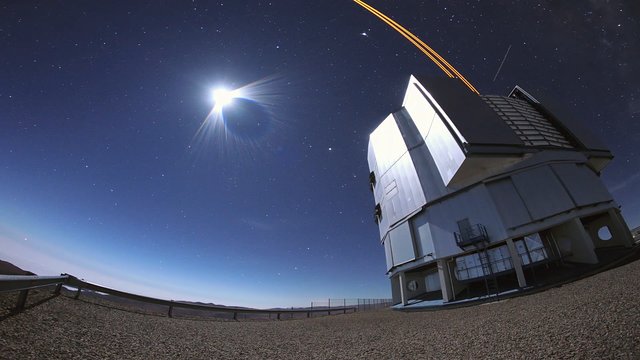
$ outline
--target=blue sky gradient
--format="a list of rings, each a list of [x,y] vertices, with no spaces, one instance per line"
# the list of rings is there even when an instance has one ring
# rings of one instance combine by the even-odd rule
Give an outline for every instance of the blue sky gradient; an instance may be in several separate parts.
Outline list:
[[[0,4],[0,169],[0,258],[45,276],[66,272],[106,286],[157,297],[259,307],[308,305],[311,300],[331,298],[381,298],[390,296],[384,257],[373,215],[373,197],[368,188],[367,145],[369,133],[391,112],[399,109],[410,73],[444,76],[425,56],[399,35],[351,1],[282,2],[84,2],[24,1]],[[608,145],[616,157],[602,175],[621,207],[631,226],[640,225],[640,159],[636,140],[640,134],[640,84],[637,5],[622,1],[599,3],[516,2],[506,10],[502,5],[476,2],[450,4],[434,1],[370,2],[434,47],[484,94],[507,94],[517,84],[535,96],[555,99]],[[202,125],[212,108],[211,89],[222,86],[233,89],[255,82],[251,101],[238,100],[226,110],[226,123]],[[509,46],[511,50],[494,82],[495,75]]]

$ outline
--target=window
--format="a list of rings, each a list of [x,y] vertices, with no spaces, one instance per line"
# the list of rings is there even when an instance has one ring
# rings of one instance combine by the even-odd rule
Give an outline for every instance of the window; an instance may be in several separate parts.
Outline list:
[[[522,239],[514,241],[514,244],[517,252],[520,257],[522,265],[526,265],[537,262],[545,260],[548,258],[548,255],[541,237],[540,237],[539,233],[533,233],[526,236]]]
[[[408,282],[407,287],[408,290],[413,292],[417,291],[419,287],[419,283],[415,280],[412,280]]]
[[[373,171],[369,173],[370,190],[372,191],[374,190],[376,183],[376,177],[374,172]]]
[[[498,273],[512,269],[513,265],[511,259],[508,249],[506,245],[500,246],[488,249],[484,252],[474,253],[456,258],[455,276],[459,280],[466,280],[488,276],[495,273]]]
[[[382,213],[380,204],[379,203],[375,205],[374,212],[374,220],[377,224],[378,223],[381,221],[382,217]]]
[[[598,231],[598,238],[603,241],[607,241],[612,239],[612,235],[608,227],[609,226],[602,226]]]

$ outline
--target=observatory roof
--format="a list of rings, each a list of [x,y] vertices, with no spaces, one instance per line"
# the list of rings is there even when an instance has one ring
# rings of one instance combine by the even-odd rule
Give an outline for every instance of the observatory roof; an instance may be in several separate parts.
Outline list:
[[[516,86],[508,97],[523,99],[536,106],[543,114],[553,120],[556,125],[583,150],[598,151],[607,153],[611,156],[607,147],[582,123],[572,116],[558,100],[551,97],[545,97],[539,100],[535,98],[518,86]]]
[[[414,76],[421,85],[425,88],[455,126],[468,145],[491,145],[523,147],[525,144],[503,120],[478,96],[470,91],[458,79],[442,78],[429,78],[421,76]]]

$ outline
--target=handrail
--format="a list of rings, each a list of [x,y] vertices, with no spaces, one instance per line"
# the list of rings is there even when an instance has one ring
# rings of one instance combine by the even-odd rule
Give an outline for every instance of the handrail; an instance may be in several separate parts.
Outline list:
[[[479,242],[484,242],[488,241],[488,237],[486,229],[482,224],[475,224],[460,230],[460,232],[454,232],[454,236],[456,241],[457,246],[461,247],[461,248],[478,243]]]
[[[70,276],[67,285],[79,288],[91,290],[130,299],[154,304],[193,309],[200,310],[213,310],[223,312],[256,313],[295,313],[318,312],[326,312],[328,309],[261,309],[232,306],[211,305],[191,303],[187,302],[154,298],[125,292],[109,288],[77,279],[76,277]],[[350,307],[332,307],[330,311],[349,310],[355,310],[356,306]]]
[[[349,311],[353,312],[357,311],[357,306],[348,306],[313,309],[262,309],[233,306],[212,305],[192,303],[182,301],[166,300],[135,294],[113,289],[81,280],[71,275],[63,274],[60,276],[41,276],[19,275],[0,275],[0,292],[15,291],[22,290],[21,297],[26,298],[27,290],[50,285],[65,285],[77,288],[76,299],[80,294],[82,289],[95,291],[111,295],[147,303],[168,306],[170,311],[168,313],[171,318],[173,308],[182,308],[220,312],[233,313],[236,320],[238,313],[247,313],[276,314],[280,319],[280,314],[285,313],[291,314],[296,313],[306,313],[308,318],[311,313],[343,311],[341,312],[345,313]],[[20,299],[19,304],[16,309],[24,307],[24,299]],[[58,288],[55,293],[60,293]]]
[[[21,275],[0,275],[0,292],[5,292],[31,289],[51,285],[66,283],[69,279],[69,275],[53,276]]]

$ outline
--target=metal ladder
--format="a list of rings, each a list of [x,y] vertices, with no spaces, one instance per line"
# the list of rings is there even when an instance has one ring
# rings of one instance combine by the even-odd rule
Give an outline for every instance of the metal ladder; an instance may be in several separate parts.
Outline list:
[[[485,268],[488,269],[489,275],[484,275],[484,280],[486,291],[489,296],[493,294],[498,298],[500,291],[498,283],[497,278],[491,267],[491,263],[488,252],[484,243],[478,252],[483,271],[483,274],[485,274]]]

